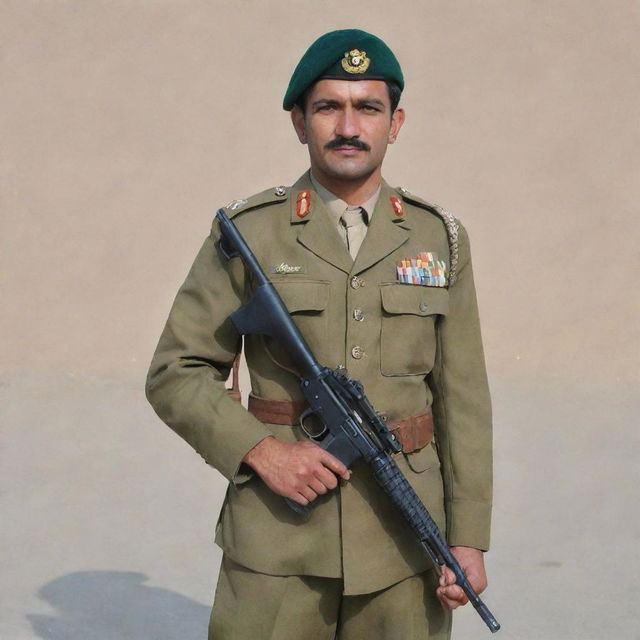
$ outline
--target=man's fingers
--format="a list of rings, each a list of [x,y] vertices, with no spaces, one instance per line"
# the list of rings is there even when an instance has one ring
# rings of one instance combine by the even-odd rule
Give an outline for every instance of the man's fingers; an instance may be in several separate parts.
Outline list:
[[[439,581],[440,586],[436,590],[437,596],[445,607],[449,609],[454,609],[465,604],[469,601],[462,588],[455,583],[455,575],[452,570],[443,565]]]
[[[452,600],[457,602],[462,605],[467,603],[468,599],[462,588],[458,585],[451,585],[443,588],[444,596]]]
[[[312,488],[308,486],[304,486],[299,489],[299,493],[309,502],[311,502],[317,498],[317,494]]]
[[[326,487],[327,490],[335,489],[338,485],[338,479],[334,473],[330,470],[324,466],[320,466],[315,473],[315,478]]]
[[[454,609],[467,603],[468,599],[463,590],[457,585],[450,585],[443,587],[439,587],[436,591],[437,596],[446,607],[450,609]]]
[[[447,609],[452,610],[456,609],[462,605],[461,603],[455,600],[453,600],[443,596],[440,596],[439,599],[443,606]]]
[[[324,482],[321,481],[314,477],[309,483],[309,487],[318,495],[323,495],[327,493],[328,489]]]
[[[259,443],[245,456],[245,461],[258,473],[269,488],[280,495],[286,496],[303,504],[308,503],[338,486],[338,477],[349,479],[350,473],[344,464],[316,444],[309,441],[290,443],[281,442],[270,436]],[[303,503],[302,498],[308,502]]]
[[[325,456],[321,460],[322,464],[336,474],[345,480],[349,480],[351,476],[350,472],[345,465],[332,455],[325,452]]]
[[[456,580],[455,575],[451,569],[446,566],[442,566],[441,574],[439,579],[439,583],[441,587],[446,587],[446,586],[455,584]]]

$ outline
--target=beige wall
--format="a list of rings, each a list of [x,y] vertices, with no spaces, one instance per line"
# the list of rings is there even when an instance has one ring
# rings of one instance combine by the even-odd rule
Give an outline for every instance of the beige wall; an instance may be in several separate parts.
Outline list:
[[[492,373],[576,377],[597,385],[638,379],[639,118],[640,4],[623,0],[366,2],[283,0],[267,2],[2,1],[2,81],[1,168],[3,313],[0,329],[6,338],[2,367],[129,376],[142,376],[170,303],[218,206],[272,185],[291,183],[306,168],[306,150],[297,143],[280,102],[292,68],[308,43],[325,30],[356,25],[382,35],[396,51],[405,71],[407,123],[385,166],[388,179],[451,209],[467,224],[472,237],[488,359]]]

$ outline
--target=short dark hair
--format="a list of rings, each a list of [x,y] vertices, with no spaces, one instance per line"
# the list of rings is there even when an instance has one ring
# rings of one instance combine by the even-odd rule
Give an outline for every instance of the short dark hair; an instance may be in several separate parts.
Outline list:
[[[386,81],[390,102],[391,108],[391,112],[394,113],[398,106],[400,101],[402,90],[399,85],[395,82],[391,81]]]
[[[402,91],[398,84],[392,81],[385,80],[385,83],[387,87],[391,110],[392,115],[398,107]],[[312,87],[310,87],[305,91],[303,92],[296,102],[295,105],[299,107],[304,113],[306,110],[306,102],[308,94]]]

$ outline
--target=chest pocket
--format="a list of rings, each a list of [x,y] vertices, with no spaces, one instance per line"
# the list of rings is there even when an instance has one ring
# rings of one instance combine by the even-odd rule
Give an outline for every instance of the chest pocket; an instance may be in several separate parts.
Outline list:
[[[381,334],[381,374],[387,376],[419,375],[428,373],[434,365],[436,350],[436,324],[439,316],[447,315],[449,307],[448,289],[395,283],[389,283],[380,285],[382,311]]]
[[[304,280],[295,278],[279,280],[273,279],[273,283],[284,302],[292,317],[317,359],[323,364],[325,363],[328,338],[328,317],[327,310],[330,294],[330,282],[318,280]],[[289,359],[282,348],[274,342],[270,343],[270,349],[277,358],[278,362],[288,362]]]

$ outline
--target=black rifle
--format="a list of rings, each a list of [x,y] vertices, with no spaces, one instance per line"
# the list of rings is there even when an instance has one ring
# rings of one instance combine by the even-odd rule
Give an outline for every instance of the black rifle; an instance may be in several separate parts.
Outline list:
[[[403,450],[364,394],[363,385],[341,373],[320,365],[290,315],[284,303],[235,225],[220,208],[217,213],[222,235],[218,246],[225,258],[240,256],[257,281],[257,287],[250,300],[229,316],[240,334],[263,334],[272,337],[285,347],[300,372],[302,392],[309,407],[301,416],[301,425],[310,438],[348,467],[361,458],[370,466],[379,484],[406,520],[438,569],[444,564],[453,571],[456,580],[478,613],[492,632],[499,630],[500,625],[472,587],[428,511],[390,455]],[[304,427],[304,421],[312,415],[317,417],[322,425],[320,432],[311,433]],[[290,506],[299,513],[309,514],[311,509],[287,499]]]

